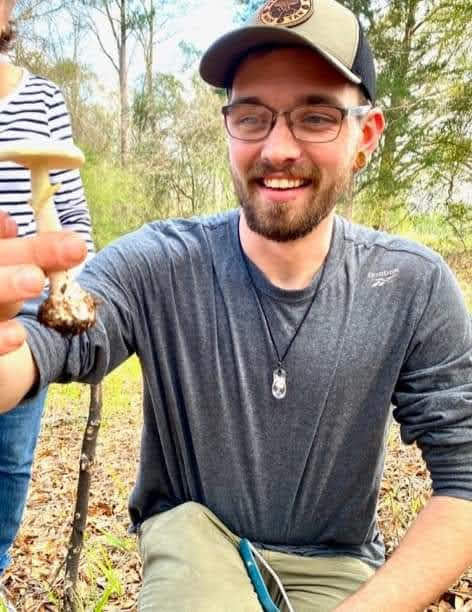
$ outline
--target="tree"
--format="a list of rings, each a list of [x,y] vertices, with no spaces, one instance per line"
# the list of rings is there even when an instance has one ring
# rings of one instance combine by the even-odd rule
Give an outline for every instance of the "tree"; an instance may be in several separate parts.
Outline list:
[[[154,115],[151,119],[148,114],[149,107],[141,106],[141,95],[136,96],[134,106],[134,123],[140,134],[137,150],[137,170],[147,181],[146,192],[155,205],[151,215],[167,216],[171,215],[188,216],[211,210],[218,204],[218,208],[225,208],[233,202],[233,195],[226,160],[226,144],[220,111],[221,99],[215,91],[201,82],[196,75],[192,82],[192,87],[189,92],[180,81],[172,75],[158,74],[155,84],[152,108]],[[149,122],[155,127],[152,131],[148,129]]]
[[[33,50],[48,57],[51,49],[51,42],[47,36],[37,26],[55,18],[64,6],[63,0],[17,0],[13,15],[18,27],[19,33],[14,50],[14,60],[17,65],[28,65],[25,61],[25,56]]]
[[[470,150],[470,133],[471,109],[466,103],[468,85],[458,89],[458,83],[470,84],[471,57],[469,40],[472,34],[472,5],[465,3],[452,4],[447,0],[394,0],[384,5],[368,0],[352,0],[345,3],[359,13],[374,51],[378,66],[378,99],[387,117],[387,127],[381,147],[359,185],[359,193],[366,189],[363,200],[370,203],[368,219],[375,226],[388,228],[395,224],[400,211],[425,210],[445,206],[452,172],[456,186],[465,179],[466,165],[464,151]]]
[[[139,0],[139,5],[135,9],[133,15],[133,27],[136,38],[143,51],[144,63],[144,76],[142,80],[142,91],[138,94],[141,116],[147,113],[147,122],[149,130],[154,127],[150,122],[152,117],[155,116],[152,107],[154,95],[156,53],[158,44],[169,38],[171,34],[167,29],[170,20],[183,11],[187,3],[183,0],[177,3],[173,0]]]
[[[130,116],[128,75],[129,69],[129,60],[128,43],[135,26],[136,12],[139,5],[139,0],[81,0],[76,9],[83,8],[88,27],[95,37],[101,49],[117,73],[119,84],[120,118],[120,162],[123,167],[127,165],[129,150],[129,120]],[[106,42],[106,37],[101,26],[104,22],[107,26],[113,41],[113,49],[109,48]]]
[[[240,24],[241,24],[248,20],[267,0],[235,0],[236,10],[235,21]]]

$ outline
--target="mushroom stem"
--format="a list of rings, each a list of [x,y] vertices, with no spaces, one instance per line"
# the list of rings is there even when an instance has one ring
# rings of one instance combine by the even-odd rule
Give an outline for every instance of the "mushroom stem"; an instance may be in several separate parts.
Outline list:
[[[38,233],[49,231],[61,231],[62,228],[54,205],[53,196],[59,185],[52,186],[49,179],[49,173],[47,167],[39,164],[38,166],[31,168],[31,190],[32,196],[31,205],[34,211]]]
[[[31,169],[31,195],[32,193],[31,205],[34,211],[36,224],[38,233],[58,231],[63,230],[54,204],[53,197],[56,191],[60,188],[60,184],[51,185],[49,177],[49,172],[47,166],[43,165],[39,165]],[[72,280],[68,271],[60,271],[58,272],[50,272],[48,276],[51,287],[51,294],[60,286],[66,285]]]
[[[47,166],[41,164],[31,168],[31,206],[34,212],[38,233],[49,232],[60,232],[62,229],[54,202],[53,196],[60,187],[59,183],[52,185],[49,179],[49,172]],[[48,276],[51,287],[51,293],[55,293],[60,287],[68,287],[72,280],[71,273],[65,270],[57,272],[50,272]]]
[[[12,161],[31,170],[31,205],[34,211],[38,233],[61,231],[62,227],[58,217],[53,197],[60,185],[51,185],[49,178],[49,170],[58,169],[72,169],[79,168],[84,160],[82,152],[70,143],[39,140],[0,144],[0,161]],[[52,327],[65,334],[78,334],[95,324],[97,299],[81,289],[68,271],[49,273],[50,291],[48,298],[41,304],[38,315],[39,321],[48,327]]]

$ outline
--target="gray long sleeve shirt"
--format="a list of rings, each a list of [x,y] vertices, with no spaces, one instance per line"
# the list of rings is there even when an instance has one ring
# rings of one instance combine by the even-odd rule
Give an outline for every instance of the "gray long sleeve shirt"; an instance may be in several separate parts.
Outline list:
[[[288,291],[275,287],[250,261],[251,283],[238,240],[238,211],[204,219],[157,222],[117,241],[90,262],[81,277],[81,284],[103,299],[98,325],[78,338],[65,339],[27,319],[29,342],[40,370],[40,387],[52,381],[98,381],[134,352],[141,361],[144,379],[144,418],[140,468],[129,509],[135,526],[153,514],[192,499],[206,505],[237,534],[265,547],[306,555],[349,554],[376,566],[382,563],[384,551],[375,518],[391,404],[405,443],[418,442],[430,470],[435,493],[472,500],[472,329],[459,288],[440,256],[418,244],[353,225],[338,217],[324,271],[304,290]],[[261,302],[280,354],[284,352],[316,290],[315,300],[283,364],[287,372],[287,397],[276,400],[271,393],[272,375],[277,359],[261,309]]]

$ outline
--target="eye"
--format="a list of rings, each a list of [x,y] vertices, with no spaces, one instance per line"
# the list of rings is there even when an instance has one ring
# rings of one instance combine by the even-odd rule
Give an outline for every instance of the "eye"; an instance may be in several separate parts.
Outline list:
[[[254,114],[248,114],[237,117],[236,121],[238,125],[251,127],[249,126],[259,125],[264,122],[264,117]]]
[[[298,125],[301,129],[313,131],[318,131],[330,129],[339,125],[342,120],[342,115],[337,108],[328,106],[317,105],[315,106],[300,107],[294,111],[292,119],[295,125]]]
[[[271,118],[271,113],[263,107],[259,107],[255,105],[241,105],[233,107],[231,111],[229,117],[231,125],[236,129],[244,131],[246,133],[264,130],[270,126]]]
[[[312,126],[331,124],[337,121],[335,117],[329,115],[318,113],[310,113],[299,119],[306,125],[314,125]]]

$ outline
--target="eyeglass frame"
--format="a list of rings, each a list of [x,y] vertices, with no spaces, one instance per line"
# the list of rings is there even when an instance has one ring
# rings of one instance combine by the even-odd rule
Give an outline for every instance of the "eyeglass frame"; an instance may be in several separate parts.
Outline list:
[[[269,136],[276,124],[279,116],[284,116],[286,120],[287,126],[294,139],[303,142],[308,142],[314,144],[322,144],[335,141],[338,137],[341,131],[343,122],[346,117],[351,116],[361,117],[369,112],[373,108],[371,104],[348,107],[341,107],[328,103],[300,104],[288,110],[282,111],[278,111],[265,104],[257,102],[235,102],[224,106],[220,109],[224,117],[224,122],[227,133],[232,138],[239,141],[248,143],[261,142]],[[305,106],[322,106],[332,108],[338,110],[342,116],[339,129],[335,137],[329,140],[316,141],[298,138],[293,131],[293,123],[289,117],[295,110]],[[233,135],[230,131],[227,122],[228,111],[232,108],[243,105],[253,106],[266,108],[272,113],[272,117],[270,125],[267,132],[263,137],[255,139],[239,138]]]

